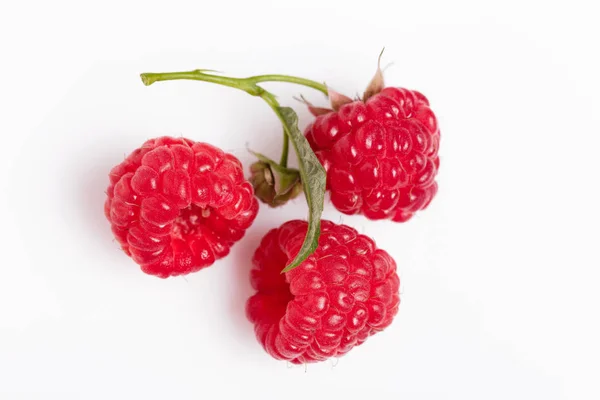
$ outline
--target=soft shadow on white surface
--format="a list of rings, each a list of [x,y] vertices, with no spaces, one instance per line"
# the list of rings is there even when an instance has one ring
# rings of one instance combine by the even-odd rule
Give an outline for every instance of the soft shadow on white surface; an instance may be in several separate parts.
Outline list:
[[[246,235],[242,241],[238,243],[232,256],[231,264],[228,266],[230,270],[228,275],[229,281],[233,288],[230,298],[228,300],[230,312],[228,316],[231,320],[237,335],[240,341],[250,341],[257,346],[261,345],[255,340],[253,326],[246,317],[245,312],[245,307],[247,299],[254,293],[254,289],[250,286],[250,272],[252,268],[252,257],[260,242],[265,233],[260,230],[253,229],[250,233]]]
[[[104,215],[104,202],[106,198],[105,191],[109,184],[108,173],[114,165],[114,153],[108,143],[99,143],[82,153],[81,158],[72,165],[65,169],[65,176],[74,181],[72,196],[76,199],[73,203],[76,207],[74,211],[77,215],[83,230],[82,235],[96,238],[97,246],[107,252],[117,249],[121,252],[119,244],[114,239],[107,241],[107,236],[112,236],[109,223]],[[106,265],[108,269],[119,268],[114,265]],[[91,150],[93,155],[86,156]]]

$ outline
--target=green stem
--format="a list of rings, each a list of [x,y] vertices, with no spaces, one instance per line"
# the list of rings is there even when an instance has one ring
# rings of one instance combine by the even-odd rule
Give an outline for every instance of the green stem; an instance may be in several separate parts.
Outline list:
[[[182,80],[195,80],[214,83],[239,89],[245,91],[254,96],[259,96],[264,90],[252,82],[246,79],[219,76],[204,73],[204,70],[196,70],[192,71],[157,73],[143,73],[140,75],[143,83],[147,86],[159,81]]]
[[[303,78],[292,76],[284,75],[271,74],[267,75],[263,75],[251,77],[246,79],[255,83],[266,82],[283,82],[292,83],[312,88],[321,92],[326,96],[328,96],[328,90],[326,85],[315,81]]]
[[[285,82],[297,84],[313,88],[322,92],[327,96],[327,89],[326,85],[307,79],[292,76],[272,74],[255,76],[246,78],[236,78],[217,75],[213,75],[205,73],[206,70],[195,70],[191,71],[158,73],[143,73],[140,75],[143,83],[147,86],[159,81],[180,80],[195,80],[214,83],[242,90],[253,96],[262,97],[273,110],[284,125],[284,129],[283,148],[280,160],[280,166],[287,167],[289,147],[289,134],[285,126],[285,121],[279,110],[280,106],[274,95],[257,85],[257,83],[266,82]]]
[[[279,164],[280,165],[287,168],[288,161],[289,145],[289,138],[288,134],[287,134],[284,129],[283,142],[283,147],[281,156]]]
[[[279,104],[275,98],[270,92],[264,91],[259,97],[263,98],[271,108],[280,120],[283,126],[284,132],[284,139],[282,152],[280,160],[280,165],[283,167],[287,167],[288,156],[289,150],[289,140],[291,133],[284,117],[281,112]]]
[[[215,83],[227,86],[238,88],[246,91],[251,87],[258,88],[257,83],[268,82],[285,82],[292,83],[312,88],[321,92],[328,96],[327,85],[308,79],[286,75],[273,74],[254,76],[246,78],[235,78],[206,74],[204,70],[193,70],[193,71],[158,73],[142,73],[141,77],[145,85],[150,85],[155,82],[159,81],[176,80],[197,80]]]

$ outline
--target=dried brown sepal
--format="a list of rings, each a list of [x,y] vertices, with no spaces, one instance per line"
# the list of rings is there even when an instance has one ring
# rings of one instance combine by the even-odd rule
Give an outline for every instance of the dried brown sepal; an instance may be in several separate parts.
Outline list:
[[[262,159],[252,164],[250,168],[251,176],[249,180],[254,188],[256,197],[264,203],[272,207],[277,207],[282,205],[299,195],[303,189],[298,170],[286,168],[282,167],[273,161],[265,158],[266,161]]]
[[[319,107],[315,107],[310,105],[308,105],[309,112],[314,116],[317,117],[321,115],[324,115],[333,112],[334,110],[326,108]]]
[[[331,87],[328,87],[328,95],[332,109],[336,111],[342,106],[349,103],[354,102],[351,98],[333,90]]]
[[[305,99],[303,95],[300,95],[300,97],[294,97],[294,99],[302,103],[307,106],[308,109],[311,114],[316,117],[333,112],[333,110],[328,108],[318,107],[315,106],[307,100]]]
[[[377,70],[374,76],[370,82],[368,86],[363,95],[363,101],[366,102],[369,98],[383,90],[384,86],[384,79],[382,70],[380,66],[381,58],[385,48],[381,52],[378,58]]]

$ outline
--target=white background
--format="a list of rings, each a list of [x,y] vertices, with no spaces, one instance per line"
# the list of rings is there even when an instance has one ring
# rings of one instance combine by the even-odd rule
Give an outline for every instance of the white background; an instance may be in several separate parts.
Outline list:
[[[598,314],[600,296],[598,159],[600,92],[597,15],[590,1],[373,1],[352,3],[348,1],[97,1],[3,1],[0,11],[0,214],[0,398],[5,399],[338,399],[361,398],[448,399],[599,399],[600,354]],[[169,82],[143,87],[138,72],[214,68],[235,76],[283,72],[324,81],[348,95],[362,91],[373,73],[380,48],[385,45],[384,63],[396,63],[385,72],[388,84],[416,89],[428,96],[442,128],[440,191],[430,208],[406,224],[371,222],[359,217],[343,217],[328,204],[325,217],[352,225],[372,237],[397,260],[402,283],[402,304],[394,325],[335,363],[327,362],[292,368],[270,358],[259,346],[244,315],[244,302],[251,292],[248,280],[251,254],[266,230],[307,214],[303,199],[277,211],[262,207],[256,222],[228,258],[197,274],[165,281],[144,274],[117,247],[102,213],[108,170],[147,138],[163,135],[179,135],[210,142],[238,155],[247,167],[251,159],[244,146],[278,157],[281,129],[268,108],[260,100],[228,88],[193,82]],[[301,93],[322,106],[325,99],[312,90],[284,84],[270,84],[283,103],[297,107],[304,127],[311,117],[292,97]]]

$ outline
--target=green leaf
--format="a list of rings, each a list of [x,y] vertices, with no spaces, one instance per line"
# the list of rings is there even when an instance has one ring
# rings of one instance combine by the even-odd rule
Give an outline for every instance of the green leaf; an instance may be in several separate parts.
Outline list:
[[[298,127],[298,117],[294,110],[288,107],[277,107],[278,113],[293,146],[298,159],[300,175],[309,209],[307,233],[304,242],[295,258],[282,270],[282,274],[296,267],[309,257],[317,249],[320,233],[320,223],[324,205],[324,200],[326,184],[326,174],[325,170],[312,150],[307,140]]]

